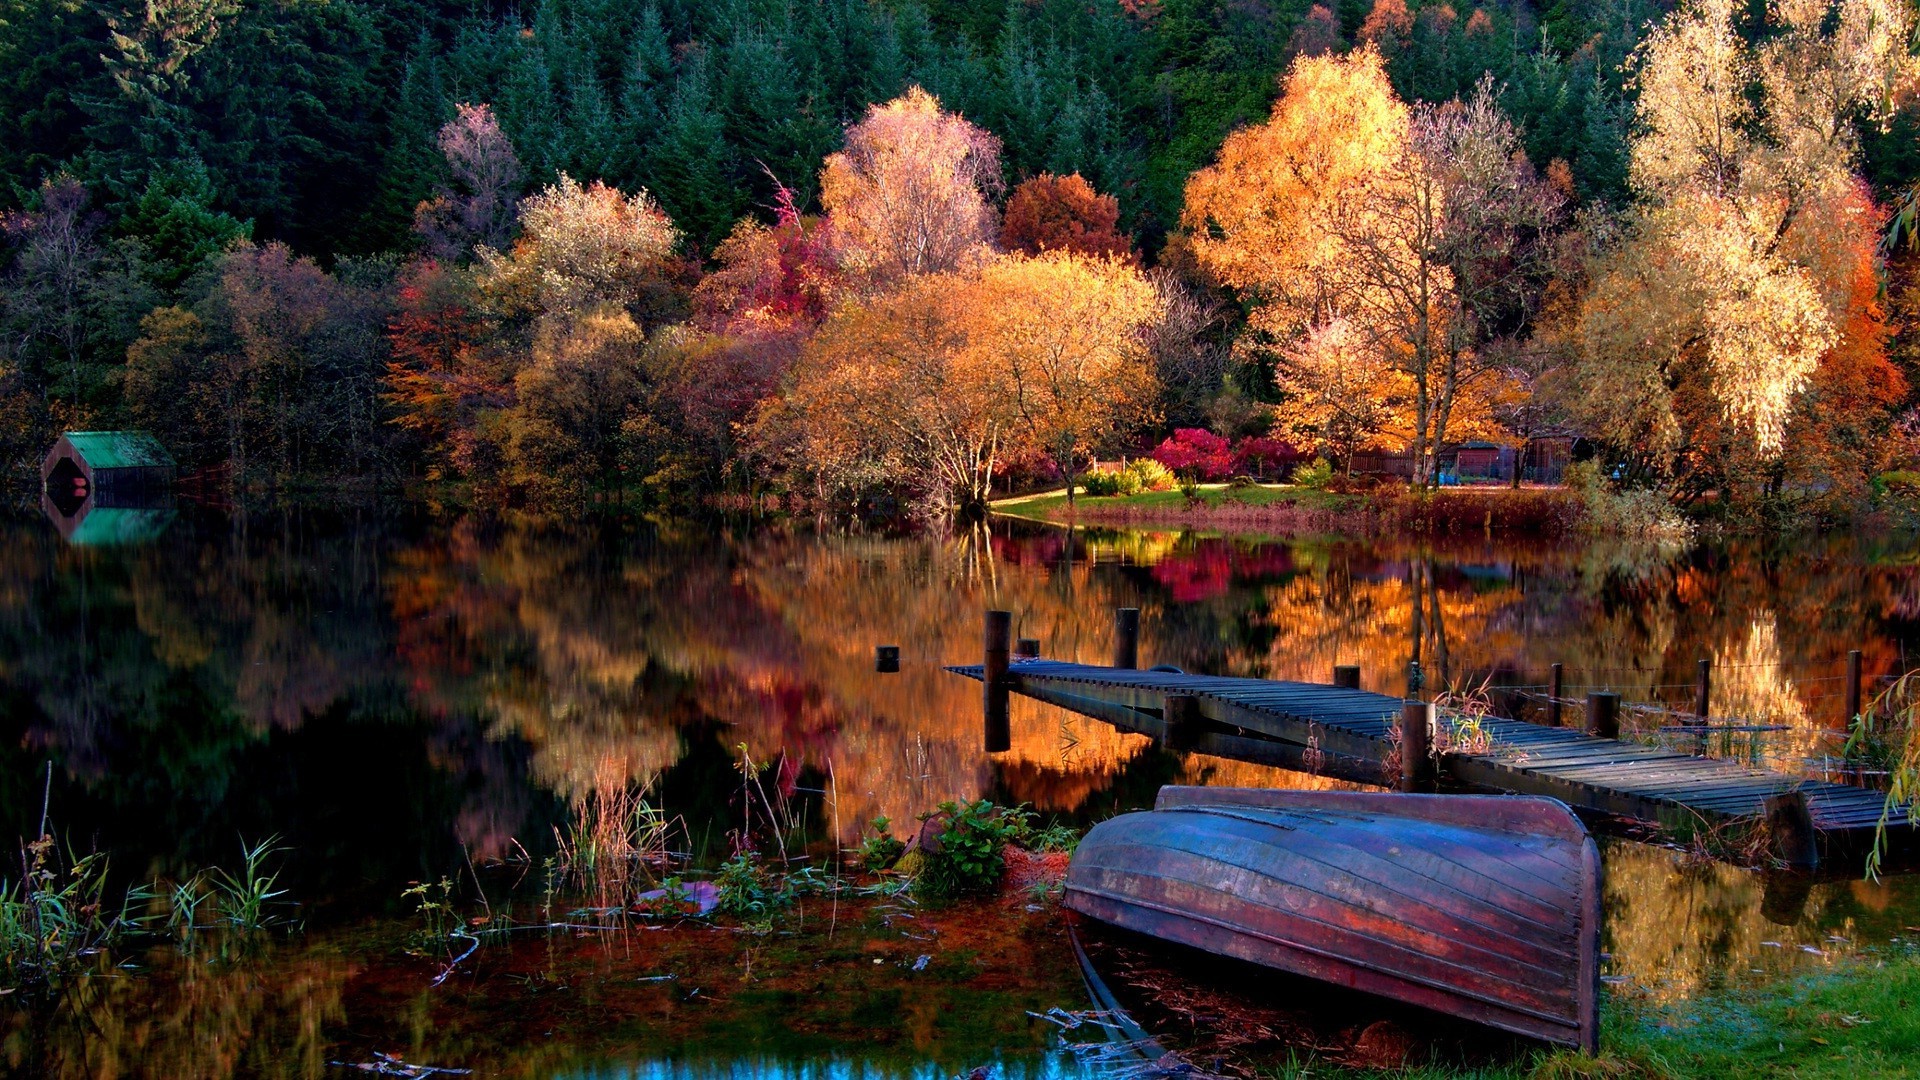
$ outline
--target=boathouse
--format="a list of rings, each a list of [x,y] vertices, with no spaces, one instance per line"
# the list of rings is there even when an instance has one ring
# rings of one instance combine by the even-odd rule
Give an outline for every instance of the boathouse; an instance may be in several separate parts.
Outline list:
[[[175,478],[175,461],[152,435],[141,431],[64,432],[43,460],[42,474],[45,493],[57,502],[89,501],[97,505],[131,505],[168,492]]]

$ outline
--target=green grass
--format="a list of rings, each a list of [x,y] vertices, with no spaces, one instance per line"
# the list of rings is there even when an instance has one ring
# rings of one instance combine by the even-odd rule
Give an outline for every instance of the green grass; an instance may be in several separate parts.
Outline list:
[[[1341,510],[1356,504],[1355,497],[1290,485],[1266,484],[1236,488],[1223,484],[1200,485],[1199,500],[1209,509],[1232,505],[1253,506],[1292,505],[1311,510]],[[1093,497],[1081,495],[1074,500],[1078,510],[1122,510],[1173,516],[1184,513],[1190,508],[1187,498],[1178,489],[1125,496]],[[1040,520],[1051,520],[1066,514],[1067,500],[1064,490],[1037,495],[1011,498],[993,503],[993,510],[997,513]]]
[[[1831,972],[1798,977],[1758,988],[1722,991],[1667,1007],[1612,1000],[1604,1011],[1602,1055],[1595,1059],[1561,1051],[1494,1068],[1427,1066],[1387,1072],[1353,1072],[1308,1062],[1272,1069],[1270,1076],[1402,1077],[1411,1080],[1627,1080],[1631,1078],[1672,1078],[1676,1080],[1744,1080],[1751,1077],[1792,1077],[1804,1080],[1920,1077],[1920,957],[1908,956],[1882,962],[1860,961]]]

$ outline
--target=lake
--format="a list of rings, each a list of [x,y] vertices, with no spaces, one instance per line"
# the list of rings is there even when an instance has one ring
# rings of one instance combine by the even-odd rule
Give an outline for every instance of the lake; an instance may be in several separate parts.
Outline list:
[[[1364,688],[1401,695],[1413,660],[1430,690],[1500,687],[1535,708],[1552,663],[1564,664],[1567,695],[1612,688],[1630,702],[1629,726],[1652,727],[1691,701],[1696,662],[1713,661],[1713,713],[1754,729],[1716,735],[1707,750],[1803,774],[1872,781],[1840,767],[1846,653],[1861,651],[1870,693],[1920,655],[1920,549],[1904,538],[1835,537],[1666,551],[1479,537],[1432,543],[1205,536],[1173,530],[1069,530],[1009,520],[949,535],[887,535],[645,519],[563,527],[400,505],[221,512],[192,508],[65,538],[37,517],[0,521],[0,805],[12,836],[32,838],[42,817],[76,851],[103,850],[125,883],[182,879],[271,836],[289,924],[260,942],[144,949],[7,1013],[3,1057],[14,1070],[55,1075],[316,1075],[381,1054],[498,1076],[808,1075],[1083,1075],[1101,1068],[1047,1010],[1089,1008],[1064,937],[1038,904],[1007,907],[987,926],[870,897],[845,910],[815,898],[796,927],[762,937],[709,930],[513,935],[433,987],[445,960],[418,949],[422,883],[450,882],[464,918],[553,900],[541,870],[583,815],[637,789],[674,822],[672,848],[710,869],[757,813],[776,813],[815,860],[856,845],[874,817],[910,824],[942,800],[987,797],[1078,827],[1150,801],[1166,782],[1333,787],[1334,781],[1162,750],[1093,721],[1016,698],[1008,753],[983,753],[979,686],[941,667],[979,661],[981,611],[1003,607],[1048,656],[1106,662],[1116,606],[1142,610],[1141,660],[1196,672],[1327,681],[1335,664],[1359,664]],[[1804,896],[1761,875],[1630,842],[1608,841],[1607,950],[1612,991],[1664,1001],[1902,943],[1920,920],[1920,881],[1816,883]],[[901,646],[899,674],[874,671],[878,644]]]

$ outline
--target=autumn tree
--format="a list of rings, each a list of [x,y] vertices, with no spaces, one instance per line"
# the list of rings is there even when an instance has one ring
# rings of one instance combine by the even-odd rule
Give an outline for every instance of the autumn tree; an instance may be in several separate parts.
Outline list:
[[[521,233],[508,254],[486,246],[478,249],[480,286],[497,313],[508,318],[529,318],[561,331],[569,320],[612,306],[644,319],[663,308],[675,280],[674,252],[681,236],[672,222],[645,191],[631,196],[598,181],[584,187],[563,173],[556,182],[522,202],[520,210]]]
[[[874,284],[907,276],[951,271],[983,252],[993,234],[994,212],[989,200],[1002,189],[998,139],[959,116],[942,110],[938,99],[916,86],[895,100],[870,107],[862,120],[848,129],[844,149],[827,157],[821,175],[821,197],[846,269]]]
[[[1276,428],[1306,444],[1324,446],[1340,469],[1350,472],[1353,455],[1361,449],[1404,451],[1411,433],[1414,389],[1407,377],[1382,356],[1371,339],[1350,318],[1338,317],[1314,324],[1286,348],[1276,371],[1277,388],[1283,400],[1275,409]]]
[[[808,343],[794,369],[787,391],[762,409],[754,427],[759,454],[780,458],[789,471],[813,477],[819,495],[844,497],[879,487],[903,487],[933,508],[976,509],[984,505],[996,461],[1012,444],[1020,418],[1007,368],[970,344],[969,317],[974,282],[958,272],[910,277],[893,290],[840,306]]]
[[[1031,445],[1050,455],[1063,476],[1070,480],[1084,454],[1108,447],[1150,417],[1159,391],[1147,340],[1160,315],[1160,294],[1126,259],[1047,252],[1035,257],[1009,256],[993,261],[980,271],[968,300],[968,346],[978,367],[1003,367],[1018,415],[1020,435]]]
[[[1078,173],[1062,176],[1043,173],[1017,186],[1008,201],[1000,234],[1000,245],[1003,250],[1033,255],[1056,250],[1091,256],[1131,257],[1131,240],[1118,230],[1119,208],[1116,198],[1100,194]]]
[[[444,161],[446,179],[431,198],[420,203],[414,211],[414,231],[421,237],[424,254],[439,260],[463,259],[477,246],[503,249],[511,236],[517,203],[525,173],[520,161],[489,105],[457,104],[455,116],[439,129],[436,142]]]
[[[492,330],[480,310],[473,275],[443,263],[424,259],[405,267],[397,284],[395,310],[387,327],[390,356],[384,378],[387,400],[394,410],[393,422],[419,438],[430,480],[457,473],[472,477],[488,476],[501,464],[483,434],[482,418],[511,401],[512,365],[495,345]]]
[[[1483,83],[1471,100],[1409,109],[1394,96],[1377,53],[1370,46],[1345,57],[1304,57],[1295,63],[1268,123],[1230,136],[1216,163],[1189,180],[1184,223],[1201,266],[1254,301],[1252,344],[1294,342],[1318,324],[1340,318],[1367,340],[1367,348],[1412,383],[1407,443],[1417,485],[1435,482],[1437,455],[1448,439],[1481,428],[1499,379],[1485,347],[1490,337],[1522,326],[1546,276],[1543,236],[1558,214],[1561,197],[1527,165],[1516,131],[1493,104],[1490,84]]]
[[[694,290],[695,320],[711,331],[748,335],[812,327],[824,318],[840,286],[840,272],[829,225],[823,219],[803,217],[791,189],[781,186],[777,193],[775,224],[771,228],[752,218],[742,218],[713,254],[716,266]]]
[[[1643,43],[1635,75],[1641,132],[1632,145],[1631,181],[1641,202],[1615,242],[1597,246],[1592,285],[1568,335],[1576,355],[1577,417],[1646,475],[1675,479],[1682,498],[1716,487],[1726,494],[1777,485],[1785,438],[1824,363],[1857,366],[1877,348],[1878,318],[1857,283],[1874,241],[1871,210],[1852,171],[1859,156],[1857,120],[1885,120],[1891,97],[1912,87],[1915,66],[1906,44],[1914,19],[1906,5],[1885,0],[1787,0],[1771,7],[1766,41],[1751,46],[1737,33],[1731,0],[1695,0],[1671,16]]]

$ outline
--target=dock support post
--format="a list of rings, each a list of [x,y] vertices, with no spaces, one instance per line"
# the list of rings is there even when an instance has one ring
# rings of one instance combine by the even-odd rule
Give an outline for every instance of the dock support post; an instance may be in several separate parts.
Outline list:
[[[1816,868],[1819,860],[1817,835],[1803,791],[1791,790],[1768,797],[1765,803],[1766,822],[1772,856],[1789,869],[1810,870]]]
[[[900,647],[896,645],[878,645],[875,650],[875,671],[881,673],[898,673],[900,669]]]
[[[1138,670],[1138,650],[1140,619],[1139,608],[1118,608],[1115,613],[1115,639],[1113,667],[1117,669]]]
[[[1615,739],[1619,738],[1619,694],[1607,692],[1591,692],[1587,695],[1588,733],[1604,738]]]
[[[1562,708],[1561,704],[1564,686],[1564,664],[1554,662],[1551,666],[1548,696],[1548,725],[1557,727],[1562,725]]]
[[[1434,718],[1433,706],[1423,701],[1404,701],[1401,719],[1400,775],[1400,791],[1417,793],[1431,791],[1434,785],[1431,752],[1431,731]]]
[[[1167,749],[1183,752],[1190,750],[1197,742],[1202,719],[1199,710],[1199,697],[1192,695],[1168,694],[1163,699],[1164,743]]]
[[[1694,714],[1700,724],[1705,725],[1709,720],[1709,712],[1712,663],[1710,659],[1700,659],[1697,664],[1694,705]]]
[[[1847,724],[1850,729],[1860,717],[1862,710],[1862,693],[1861,670],[1862,654],[1860,650],[1850,650],[1847,655],[1845,685],[1845,701]]]
[[[984,616],[984,744],[987,753],[1005,752],[1010,748],[1010,723],[1008,677],[1011,628],[1011,612],[999,610],[988,610]]]
[[[1034,659],[1040,657],[1040,641],[1036,638],[1019,638],[1016,643],[1014,654],[1016,658],[1025,659]]]
[[[1351,689],[1359,689],[1360,669],[1357,665],[1336,665],[1333,669],[1333,675],[1332,684],[1336,687]]]

